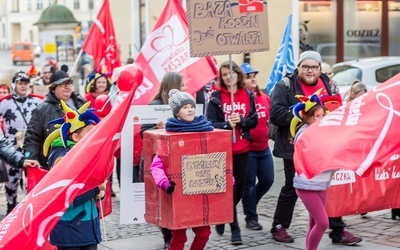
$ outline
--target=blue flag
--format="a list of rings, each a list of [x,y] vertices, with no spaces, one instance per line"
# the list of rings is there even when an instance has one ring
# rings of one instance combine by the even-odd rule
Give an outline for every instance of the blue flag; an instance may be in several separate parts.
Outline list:
[[[292,18],[291,14],[288,19],[288,22],[277,54],[274,65],[267,83],[266,88],[267,93],[271,96],[271,95],[276,83],[282,80],[284,74],[289,74],[293,73],[296,67],[294,59],[294,54],[292,38],[291,30]]]

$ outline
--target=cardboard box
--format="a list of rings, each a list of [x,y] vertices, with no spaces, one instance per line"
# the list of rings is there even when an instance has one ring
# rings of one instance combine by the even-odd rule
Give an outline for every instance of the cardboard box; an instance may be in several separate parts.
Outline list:
[[[145,217],[146,222],[157,225],[164,228],[175,229],[189,228],[207,225],[228,223],[233,222],[233,205],[232,148],[231,131],[223,130],[215,130],[211,132],[196,132],[174,133],[163,130],[153,130],[144,132],[144,170],[146,206]],[[176,182],[175,191],[170,195],[157,187],[151,174],[150,167],[154,155],[158,155],[162,159],[168,180]]]

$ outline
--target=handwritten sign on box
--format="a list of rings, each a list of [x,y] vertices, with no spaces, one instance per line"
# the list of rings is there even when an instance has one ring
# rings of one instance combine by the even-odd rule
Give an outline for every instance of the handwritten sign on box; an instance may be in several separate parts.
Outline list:
[[[197,0],[187,0],[187,17],[189,30],[190,44],[190,55],[193,57],[197,56],[199,57],[204,56],[258,52],[269,50],[269,33],[268,26],[267,1],[253,1],[253,2],[240,0],[232,1],[227,1],[215,0],[211,1]],[[254,6],[255,3],[262,6]]]
[[[203,154],[193,155],[186,155],[182,156],[181,160],[182,166],[182,187],[184,196],[185,195],[206,194],[226,192],[226,152],[220,152],[218,153]]]

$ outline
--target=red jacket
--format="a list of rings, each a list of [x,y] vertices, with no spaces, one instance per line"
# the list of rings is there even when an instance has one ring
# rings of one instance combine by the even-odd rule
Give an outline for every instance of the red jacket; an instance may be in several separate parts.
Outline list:
[[[259,91],[255,91],[255,100],[256,108],[258,116],[258,123],[257,127],[251,130],[250,131],[252,138],[252,143],[250,146],[250,150],[255,151],[261,151],[265,150],[268,146],[268,129],[267,122],[269,118],[270,114],[270,100],[269,96]]]

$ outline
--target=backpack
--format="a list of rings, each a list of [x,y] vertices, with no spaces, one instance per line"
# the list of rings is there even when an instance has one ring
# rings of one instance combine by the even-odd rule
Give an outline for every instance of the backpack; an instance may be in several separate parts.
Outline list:
[[[276,138],[278,133],[278,127],[272,123],[270,119],[269,118],[267,122],[268,130],[268,138],[274,141],[275,141]],[[282,78],[284,79],[282,79],[286,87],[287,93],[287,98],[289,97],[290,87],[290,83],[289,78],[285,77]]]

